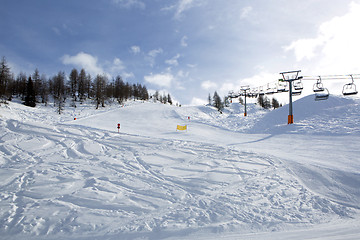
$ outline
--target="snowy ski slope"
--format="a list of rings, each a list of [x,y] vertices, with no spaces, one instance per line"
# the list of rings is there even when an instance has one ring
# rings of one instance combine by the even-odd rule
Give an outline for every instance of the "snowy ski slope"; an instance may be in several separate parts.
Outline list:
[[[77,109],[69,108],[59,117],[52,107],[38,107],[34,109],[15,103],[0,107],[0,239],[349,239],[360,239],[360,146],[360,101],[332,96],[326,101],[315,102],[312,95],[294,102],[295,124],[286,125],[288,106],[272,111],[261,110],[255,105],[249,105],[248,117],[243,117],[243,107],[235,102],[222,114],[207,106],[191,106],[179,107],[147,102],[127,102],[123,108],[116,105],[96,111],[87,105],[79,105]],[[176,125],[188,125],[188,131],[176,131]],[[115,128],[121,123],[120,134]]]

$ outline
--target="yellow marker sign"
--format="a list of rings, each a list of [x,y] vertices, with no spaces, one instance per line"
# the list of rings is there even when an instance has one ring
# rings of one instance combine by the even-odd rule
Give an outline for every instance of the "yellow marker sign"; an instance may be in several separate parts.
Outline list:
[[[177,125],[177,130],[187,130],[187,125],[183,126],[179,125]]]

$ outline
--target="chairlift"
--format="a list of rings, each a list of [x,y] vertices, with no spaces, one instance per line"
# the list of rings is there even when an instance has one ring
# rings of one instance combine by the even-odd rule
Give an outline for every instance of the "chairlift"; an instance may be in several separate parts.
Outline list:
[[[259,88],[255,88],[251,90],[253,91],[252,92],[253,98],[257,98],[259,94]]]
[[[259,86],[259,91],[258,95],[261,96],[265,95],[265,93],[262,86],[260,88]]]
[[[350,83],[345,84],[343,87],[342,94],[346,96],[347,95],[354,95],[358,93],[357,89],[356,88],[356,84],[355,86],[354,80],[352,75],[350,75],[350,76],[352,80],[352,82]]]
[[[294,81],[293,84],[295,90],[299,90],[303,90],[303,84],[301,80],[296,80],[298,81]],[[300,92],[301,95],[301,91]]]
[[[277,87],[277,91],[280,92],[288,92],[289,90],[287,86],[287,83],[281,82],[279,82]]]
[[[228,93],[228,97],[231,98],[238,98],[239,96],[240,95],[233,92],[235,91],[231,91]]]
[[[292,91],[292,96],[297,96],[301,95],[302,91],[303,90],[296,90],[296,89]]]
[[[276,86],[274,87],[270,87],[270,86],[268,83],[266,94],[269,95],[276,93],[277,93],[277,87]]]
[[[266,93],[267,95],[271,95],[277,92],[273,89],[269,89]]]
[[[319,75],[319,78],[315,84],[313,86],[313,91],[315,94],[315,101],[326,100],[328,99],[330,94],[329,93],[328,89],[323,87],[323,85],[321,81],[321,77]]]
[[[319,91],[315,93],[315,101],[326,100],[328,99],[330,94],[329,93],[328,89],[327,88],[323,88],[323,91]]]
[[[319,77],[319,78],[315,84],[313,86],[313,92],[317,93],[318,92],[322,92],[326,89],[323,87],[323,85],[321,81],[321,77]]]

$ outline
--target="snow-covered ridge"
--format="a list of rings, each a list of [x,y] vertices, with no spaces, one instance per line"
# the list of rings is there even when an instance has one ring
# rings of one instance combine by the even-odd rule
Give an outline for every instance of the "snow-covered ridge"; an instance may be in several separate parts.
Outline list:
[[[127,102],[124,106],[114,105],[99,111],[85,104],[73,109],[67,108],[61,116],[51,107],[29,108],[15,102],[0,108],[0,234],[5,239],[215,239],[306,239],[331,237],[345,239],[355,239],[359,236],[360,180],[358,105],[358,101],[334,97],[322,102],[314,102],[311,95],[294,103],[295,125],[287,125],[287,106],[273,111],[265,111],[250,103],[247,117],[243,117],[243,105],[233,104],[222,114],[207,106],[179,107],[147,102]],[[188,125],[187,132],[176,131],[176,125]],[[117,127],[118,122],[121,126],[119,134]]]

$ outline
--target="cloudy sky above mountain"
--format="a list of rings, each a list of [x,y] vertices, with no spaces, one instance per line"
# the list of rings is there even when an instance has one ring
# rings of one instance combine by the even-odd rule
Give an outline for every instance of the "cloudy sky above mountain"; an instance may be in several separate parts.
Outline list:
[[[36,69],[50,77],[62,69],[68,75],[72,68],[84,69],[93,76],[97,74],[107,74],[110,78],[120,75],[128,82],[145,84],[148,88],[168,92],[182,104],[193,104],[205,102],[208,95],[216,90],[223,96],[230,90],[236,90],[242,85],[257,86],[279,79],[279,72],[300,69],[304,75],[338,74],[360,73],[360,67],[358,59],[360,55],[360,34],[357,30],[360,19],[360,0],[250,0],[115,0],[72,0],[54,1],[32,0],[1,0],[0,17],[0,55],[5,56],[15,75],[21,71],[31,74]]]

